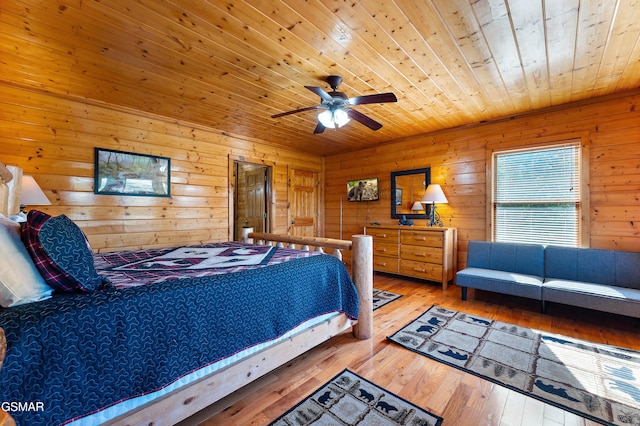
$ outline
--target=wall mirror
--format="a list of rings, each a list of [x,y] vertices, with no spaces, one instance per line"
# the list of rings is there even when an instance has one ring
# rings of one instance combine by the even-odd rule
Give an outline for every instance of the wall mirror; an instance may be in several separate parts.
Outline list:
[[[424,205],[415,204],[421,200],[426,188],[430,182],[430,168],[421,168],[417,169],[391,172],[391,217],[399,219],[404,216],[408,219],[424,219],[428,218]],[[419,210],[413,210],[419,207],[422,208]]]

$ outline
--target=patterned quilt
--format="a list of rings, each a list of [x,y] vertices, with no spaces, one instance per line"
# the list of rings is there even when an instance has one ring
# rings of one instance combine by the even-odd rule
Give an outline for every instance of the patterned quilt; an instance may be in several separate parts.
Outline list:
[[[302,258],[320,254],[321,253],[261,245],[254,245],[238,242],[224,242],[193,246],[108,253],[95,256],[95,265],[101,275],[106,276],[117,288],[123,288],[156,283],[174,279],[184,279],[236,272],[278,264],[289,260]]]
[[[41,302],[0,310],[0,326],[5,329],[8,345],[6,359],[0,374],[0,401],[41,402],[44,409],[12,413],[20,425],[63,424],[130,398],[163,388],[182,376],[256,344],[274,339],[307,320],[329,312],[342,312],[352,318],[357,318],[358,302],[356,290],[343,264],[334,257],[281,248],[253,251],[257,246],[243,248],[238,242],[216,245],[224,250],[217,254],[228,258],[226,267],[207,255],[211,267],[202,268],[205,248],[214,248],[216,244],[189,248],[190,254],[169,249],[96,255],[97,270],[114,281],[115,287],[92,293],[60,294]],[[136,279],[143,281],[147,285],[136,285]]]

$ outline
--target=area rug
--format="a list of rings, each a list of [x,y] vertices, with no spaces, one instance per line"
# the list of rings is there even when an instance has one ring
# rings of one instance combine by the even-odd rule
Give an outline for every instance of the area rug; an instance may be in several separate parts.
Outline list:
[[[401,297],[402,295],[377,289],[373,288],[373,311],[387,304],[388,303]]]
[[[359,425],[363,426],[380,425],[440,426],[443,419],[420,408],[400,397],[382,388],[346,369],[340,373],[278,419],[270,424],[275,426],[332,425]]]
[[[606,345],[597,344],[485,318],[436,306],[432,306],[422,315],[388,338],[408,349],[585,417],[609,425],[640,425],[640,352]]]

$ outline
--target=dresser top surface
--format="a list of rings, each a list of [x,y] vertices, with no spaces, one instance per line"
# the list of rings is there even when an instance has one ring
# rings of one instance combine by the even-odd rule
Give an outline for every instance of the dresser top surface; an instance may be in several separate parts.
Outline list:
[[[398,230],[419,231],[440,232],[444,232],[455,228],[441,227],[436,227],[414,226],[406,226],[396,225],[382,226],[375,225],[371,226],[365,226],[364,229],[365,235],[368,230]]]

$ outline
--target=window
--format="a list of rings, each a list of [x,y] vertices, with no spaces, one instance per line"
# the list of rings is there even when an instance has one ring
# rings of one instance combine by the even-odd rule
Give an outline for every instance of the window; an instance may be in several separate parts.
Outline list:
[[[538,243],[578,247],[582,245],[581,237],[582,195],[581,184],[581,144],[579,140],[526,149],[493,152],[493,183],[492,187],[493,227],[493,241]]]

